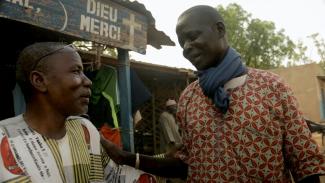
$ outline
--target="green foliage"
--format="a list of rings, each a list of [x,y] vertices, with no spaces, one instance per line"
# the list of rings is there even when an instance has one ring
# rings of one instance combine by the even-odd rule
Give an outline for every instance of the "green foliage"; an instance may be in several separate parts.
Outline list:
[[[88,41],[75,41],[73,44],[79,49],[85,51],[96,53],[97,53],[97,49],[100,49],[101,54],[115,58],[117,58],[117,50],[114,48],[110,47],[106,45],[98,44]]]
[[[293,54],[291,59],[289,60],[288,61],[287,65],[288,67],[298,65],[308,64],[314,62],[311,59],[306,56],[307,46],[305,46],[303,42],[300,40],[299,40],[296,45],[295,52]]]
[[[325,42],[323,38],[320,38],[318,33],[316,33],[309,36],[312,40],[313,40],[314,44],[317,49],[317,52],[320,58],[320,59],[319,63],[321,67],[325,70]]]
[[[284,29],[277,31],[273,22],[261,20],[256,18],[252,18],[250,14],[237,4],[231,4],[224,8],[218,5],[217,9],[224,18],[226,26],[229,44],[237,50],[241,55],[247,66],[263,69],[270,69],[282,66],[284,61],[288,59],[293,60],[298,60],[304,57],[304,52],[297,54],[295,53],[297,48],[295,44],[289,37],[284,34]],[[304,47],[299,48],[303,51]]]

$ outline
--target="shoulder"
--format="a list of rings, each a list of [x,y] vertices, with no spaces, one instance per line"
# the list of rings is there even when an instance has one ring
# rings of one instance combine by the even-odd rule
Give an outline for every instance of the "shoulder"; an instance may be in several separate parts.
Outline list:
[[[201,87],[199,85],[199,80],[198,79],[196,80],[191,83],[183,90],[183,94],[187,92],[189,92],[193,90],[196,90]]]
[[[196,80],[194,81],[187,86],[182,92],[179,99],[179,103],[182,103],[192,97],[193,94],[197,92],[202,91],[201,86],[200,88],[199,82],[200,81]]]
[[[82,132],[83,130],[85,140],[88,145],[91,145],[87,148],[90,148],[90,151],[94,154],[101,154],[100,147],[100,135],[97,129],[88,119],[78,116],[71,116],[67,119],[68,121],[68,123],[77,124],[77,125],[82,127]]]
[[[164,122],[168,117],[169,114],[167,114],[169,113],[165,111],[161,113],[159,119],[160,122]]]
[[[275,81],[282,82],[282,80],[280,76],[276,74],[266,70],[262,70],[253,68],[249,68],[248,72],[248,76],[253,79],[258,80],[264,81],[268,82],[266,81],[272,81],[270,82]]]
[[[87,119],[79,116],[69,116],[67,120],[71,122],[73,122],[81,125],[82,127],[87,129],[91,134],[94,133],[98,133],[98,130],[97,129],[90,120]]]
[[[169,114],[168,112],[164,111],[161,113],[161,116],[165,116]]]
[[[6,126],[9,125],[17,125],[15,124],[20,123],[24,121],[22,114],[14,117],[13,117],[5,119],[0,121],[0,127]]]
[[[69,121],[75,121],[82,124],[85,124],[94,126],[91,121],[86,118],[79,116],[70,116],[66,119]]]
[[[170,113],[165,111],[161,113],[160,118],[161,119],[167,119],[172,117],[174,116]]]
[[[252,83],[260,85],[265,85],[269,86],[267,88],[275,92],[283,91],[282,90],[282,89],[286,90],[290,89],[286,82],[280,76],[276,74],[266,70],[262,70],[253,68],[249,68],[248,72],[247,83],[248,84],[252,84]]]

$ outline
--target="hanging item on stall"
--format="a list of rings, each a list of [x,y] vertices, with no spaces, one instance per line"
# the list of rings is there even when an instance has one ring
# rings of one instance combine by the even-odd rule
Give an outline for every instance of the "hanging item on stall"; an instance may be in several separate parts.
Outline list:
[[[92,79],[93,84],[91,89],[92,93],[90,100],[89,108],[88,112],[90,119],[93,123],[101,132],[105,138],[111,141],[120,147],[122,147],[122,143],[121,138],[119,126],[117,114],[119,110],[119,101],[117,79],[117,73],[115,68],[106,65],[102,65],[100,70],[96,71]]]
[[[117,72],[115,68],[106,65],[102,65],[99,71],[94,71],[91,78],[93,84],[92,84],[91,88],[92,94],[90,100],[89,108],[88,112],[90,119],[98,129],[105,123],[107,123],[111,126],[114,127],[113,120],[113,113],[115,117],[119,110],[119,101],[117,79]],[[108,95],[112,98],[113,104],[112,106],[108,99],[103,96],[103,92]]]
[[[111,97],[107,94],[104,92],[102,92],[102,94],[109,102],[111,110],[111,115],[113,120],[114,128],[111,127],[106,123],[103,124],[101,128],[100,126],[100,131],[104,137],[105,138],[109,140],[120,147],[121,149],[122,147],[122,145],[120,131],[117,118],[116,113],[114,109],[114,105],[112,97]]]

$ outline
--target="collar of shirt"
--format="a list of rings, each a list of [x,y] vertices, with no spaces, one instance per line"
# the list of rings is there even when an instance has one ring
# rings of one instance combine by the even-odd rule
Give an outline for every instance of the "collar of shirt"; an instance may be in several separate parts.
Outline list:
[[[239,77],[234,78],[229,81],[224,85],[224,89],[226,90],[235,88],[241,86],[245,83],[247,75],[246,73],[245,75],[243,75]]]

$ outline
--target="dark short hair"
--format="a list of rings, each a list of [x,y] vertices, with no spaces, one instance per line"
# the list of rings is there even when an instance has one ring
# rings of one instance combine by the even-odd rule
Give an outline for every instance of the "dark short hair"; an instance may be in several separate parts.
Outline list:
[[[216,8],[206,5],[196,5],[198,6],[194,6],[184,11],[180,16],[181,17],[185,15],[194,14],[203,15],[205,20],[207,21],[220,22],[224,23],[224,19],[223,18],[217,10]]]
[[[62,43],[58,42],[39,42],[28,46],[23,49],[19,55],[17,63],[16,72],[16,80],[19,85],[20,86],[23,93],[26,101],[28,101],[30,98],[32,94],[33,88],[29,79],[30,75],[31,72],[35,70],[40,70],[45,68],[47,56],[56,52],[64,48],[67,44]]]

